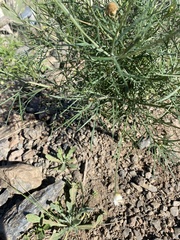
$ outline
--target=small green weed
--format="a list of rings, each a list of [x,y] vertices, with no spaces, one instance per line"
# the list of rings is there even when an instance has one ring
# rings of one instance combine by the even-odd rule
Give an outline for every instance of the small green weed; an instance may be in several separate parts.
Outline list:
[[[74,163],[75,161],[75,159],[73,157],[73,153],[74,153],[76,149],[77,148],[73,147],[67,152],[67,154],[63,152],[62,148],[59,148],[57,153],[57,157],[55,157],[49,154],[46,154],[46,157],[49,161],[59,163],[59,166],[54,169],[59,170],[62,172],[66,170],[66,168],[67,168],[71,170],[77,169],[78,165]]]
[[[62,207],[60,202],[51,203],[49,210],[44,212],[40,214],[40,216],[33,214],[27,214],[26,216],[28,221],[36,225],[36,229],[35,233],[39,238],[37,239],[43,239],[46,235],[46,231],[50,230],[50,234],[49,239],[52,240],[58,240],[63,238],[67,239],[70,232],[76,232],[80,230],[89,230],[95,227],[102,222],[103,217],[102,213],[98,216],[95,222],[89,223],[89,215],[92,211],[92,209],[85,207],[77,207],[76,200],[77,193],[78,189],[78,185],[72,182],[69,192],[69,200],[65,200],[65,207]]]
[[[33,78],[37,78],[37,70],[36,72],[37,63],[32,55],[28,56],[25,52],[25,54],[20,54],[16,53],[16,50],[20,47],[21,47],[23,43],[19,40],[14,37],[4,38],[0,37],[0,54],[1,58],[0,65],[1,68],[0,73],[2,83],[6,85],[4,86],[12,85],[15,80],[19,82],[26,78],[27,76],[31,76]]]

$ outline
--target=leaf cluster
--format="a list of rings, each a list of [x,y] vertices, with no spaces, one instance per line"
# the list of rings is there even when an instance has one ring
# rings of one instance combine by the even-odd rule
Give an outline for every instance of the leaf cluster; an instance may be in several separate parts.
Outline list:
[[[51,203],[48,211],[42,212],[40,216],[33,214],[27,214],[26,217],[28,221],[32,223],[37,225],[36,232],[37,235],[42,236],[41,240],[42,239],[44,238],[46,230],[50,229],[52,233],[50,238],[48,239],[53,240],[57,240],[62,238],[67,239],[69,233],[73,231],[77,232],[79,230],[88,230],[94,228],[100,223],[102,222],[103,215],[101,214],[97,217],[96,221],[91,223],[88,223],[88,214],[93,210],[87,207],[80,207],[82,208],[77,207],[76,200],[77,192],[78,188],[77,184],[73,183],[72,183],[70,188],[69,191],[69,200],[66,200],[66,206],[62,207],[61,203],[59,201],[54,203]]]

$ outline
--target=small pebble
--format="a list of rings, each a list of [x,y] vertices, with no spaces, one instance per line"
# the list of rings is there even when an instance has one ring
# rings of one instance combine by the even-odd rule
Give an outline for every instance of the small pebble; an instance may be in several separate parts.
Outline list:
[[[126,194],[129,195],[131,193],[131,189],[128,188],[126,191]]]
[[[137,208],[138,208],[144,205],[144,202],[140,200],[137,202]]]
[[[119,176],[123,178],[125,178],[127,174],[127,171],[123,170],[122,168],[119,172]]]
[[[157,231],[158,233],[161,229],[161,224],[160,220],[154,220],[152,223]]]
[[[160,203],[159,203],[156,201],[152,202],[151,204],[154,209],[158,209],[160,207]]]
[[[175,238],[178,239],[180,238],[180,226],[179,228],[175,228],[174,231]]]
[[[169,210],[168,209],[168,207],[167,206],[163,206],[162,210],[165,211]]]
[[[140,230],[134,230],[134,234],[136,238],[136,240],[142,240],[143,239],[143,235],[142,237]]]
[[[98,145],[98,139],[99,138],[95,137],[93,139],[93,145],[96,146]]]
[[[148,186],[147,184],[144,188],[154,193],[157,192],[157,188],[154,186],[150,184]]]
[[[133,177],[135,177],[137,175],[135,171],[133,170],[128,173]]]
[[[123,232],[123,237],[126,238],[128,237],[131,231],[131,229],[129,228],[125,228]]]
[[[176,189],[177,193],[178,192],[180,191],[180,180],[177,184]]]
[[[174,217],[178,216],[179,212],[178,207],[171,207],[170,210],[171,215],[175,216]]]
[[[143,191],[142,187],[134,183],[131,183],[134,188],[139,192],[142,192]]]
[[[151,172],[147,172],[145,175],[146,180],[147,179],[150,179],[151,177]]]
[[[138,164],[139,160],[138,154],[137,156],[136,154],[132,156],[131,160],[134,164]]]
[[[136,225],[137,217],[135,216],[133,217],[131,217],[130,222],[130,226],[133,227]]]
[[[173,206],[176,207],[180,206],[180,201],[173,201]]]
[[[151,143],[151,140],[149,136],[148,138],[143,138],[138,144],[140,150],[141,148],[141,150],[149,147]]]
[[[98,240],[99,238],[100,237],[97,236],[93,237],[93,240]]]
[[[152,193],[149,191],[146,195],[147,200],[148,199],[151,199],[152,197]]]
[[[149,211],[148,214],[150,216],[154,215],[154,212],[153,211]]]

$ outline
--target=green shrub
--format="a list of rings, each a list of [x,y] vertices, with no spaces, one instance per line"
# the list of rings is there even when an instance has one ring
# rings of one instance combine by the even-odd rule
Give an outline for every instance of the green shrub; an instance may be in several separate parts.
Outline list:
[[[71,100],[71,109],[75,114],[71,119],[66,121],[68,125],[76,119],[86,119],[85,124],[92,119],[96,119],[103,115],[112,125],[123,129],[122,134],[136,142],[138,133],[150,135],[155,142],[160,141],[155,138],[155,133],[156,125],[172,125],[168,119],[168,115],[175,118],[179,117],[179,63],[178,59],[179,55],[179,6],[177,1],[165,1],[159,2],[154,0],[134,1],[119,1],[119,10],[114,18],[108,16],[105,10],[106,6],[105,1],[70,1],[51,0],[47,1],[34,1],[31,6],[36,15],[37,25],[31,26],[26,19],[24,22],[24,33],[30,44],[34,46],[35,52],[45,58],[48,51],[54,51],[58,60],[64,65],[60,69],[67,80],[58,84],[54,81],[47,81],[41,78],[34,82],[35,86],[51,86],[50,96],[57,102],[63,99]],[[62,56],[62,51],[65,46],[67,50],[66,57]],[[59,69],[54,69],[50,71],[52,76]]]

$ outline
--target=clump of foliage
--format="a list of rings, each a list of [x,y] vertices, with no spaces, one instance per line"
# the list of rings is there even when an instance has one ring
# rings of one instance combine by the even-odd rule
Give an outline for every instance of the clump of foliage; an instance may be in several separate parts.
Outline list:
[[[55,202],[50,204],[50,208],[46,211],[42,212],[39,216],[34,214],[27,214],[26,216],[28,221],[36,225],[36,229],[35,233],[38,237],[38,239],[44,239],[46,233],[50,235],[49,238],[50,240],[67,239],[70,232],[76,232],[80,230],[88,230],[96,227],[100,223],[102,222],[103,215],[100,213],[95,222],[89,223],[89,215],[92,211],[92,209],[85,207],[78,207],[76,203],[77,192],[78,190],[78,185],[72,182],[69,192],[69,198],[65,202],[65,206],[61,205],[60,201]],[[25,235],[24,238],[25,240]]]
[[[67,169],[74,170],[78,168],[78,166],[79,165],[75,164],[75,159],[73,159],[73,153],[74,153],[76,149],[74,148],[68,149],[70,150],[66,153],[65,154],[61,148],[59,148],[57,153],[57,157],[55,157],[49,154],[46,154],[46,157],[49,161],[57,163],[58,165],[55,169],[60,171],[62,172],[66,170]]]
[[[36,17],[36,25],[32,25],[28,19],[23,20],[24,28],[23,33],[36,50],[36,54],[45,58],[48,51],[53,52],[60,63],[59,70],[67,80],[58,83],[41,77],[34,79],[33,86],[39,89],[50,88],[49,97],[55,99],[56,103],[61,102],[63,98],[71,103],[68,109],[75,114],[63,124],[70,124],[76,119],[85,119],[86,123],[101,116],[105,117],[114,127],[123,129],[121,133],[123,137],[127,137],[133,141],[137,140],[138,133],[150,136],[156,144],[162,142],[158,137],[155,130],[157,125],[172,126],[169,116],[177,119],[179,115],[179,93],[180,89],[179,82],[179,8],[178,1],[157,1],[153,0],[135,1],[116,1],[119,7],[115,17],[108,16],[106,12],[106,1],[83,1],[75,0],[69,1],[53,0],[45,1],[32,1],[31,5]],[[65,59],[62,53],[65,47],[67,51]],[[29,89],[33,95],[34,88],[29,84]],[[58,69],[52,69],[51,74],[52,76]]]

